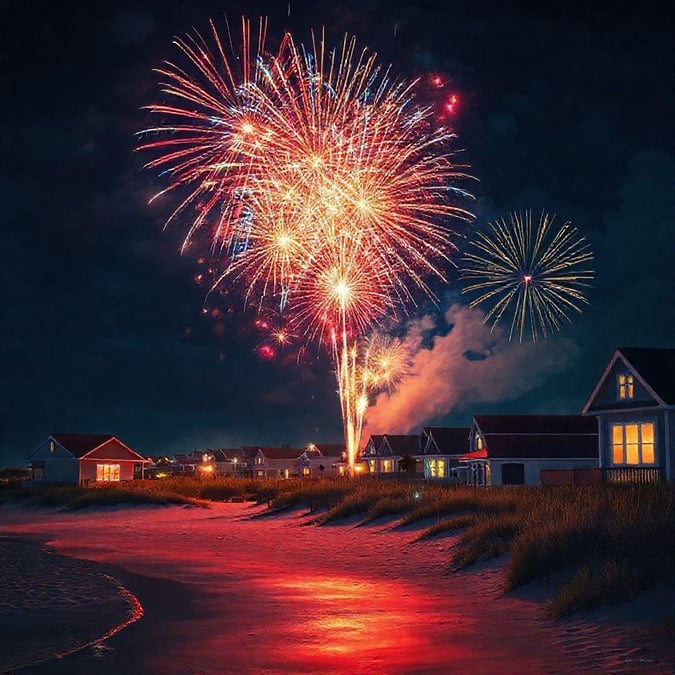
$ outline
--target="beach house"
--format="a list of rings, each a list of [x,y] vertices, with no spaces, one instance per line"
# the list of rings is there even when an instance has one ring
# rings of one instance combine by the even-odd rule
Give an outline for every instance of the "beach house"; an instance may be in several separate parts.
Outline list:
[[[421,454],[424,464],[424,476],[426,480],[447,481],[452,477],[452,469],[459,466],[459,458],[470,450],[469,443],[470,427],[424,427],[420,439]]]
[[[479,486],[522,485],[541,485],[541,471],[598,468],[598,434],[595,422],[589,418],[578,415],[476,415],[470,430],[470,451],[461,457],[460,461],[468,467],[468,483]]]
[[[55,433],[49,435],[37,448],[29,458],[31,470],[31,477],[34,482],[58,484],[83,485],[114,483],[133,479],[135,473],[142,476],[142,469],[151,462],[129,447],[113,435],[105,434],[73,434]]]
[[[299,460],[305,449],[303,448],[293,448],[289,446],[275,447],[267,447],[257,446],[254,453],[248,459],[248,465],[251,472],[254,477],[279,478],[287,478],[299,476],[300,469]],[[251,446],[246,446],[242,448],[247,455],[246,449]]]
[[[399,462],[404,457],[417,458],[420,453],[418,435],[406,435],[386,434],[384,435],[372,435],[365,447],[361,458],[366,462],[368,473],[380,475],[397,473],[400,469]]]
[[[607,482],[653,482],[661,480],[673,481],[675,477],[675,348],[619,348],[614,353],[583,408],[583,415],[596,418],[599,438],[599,463]]]

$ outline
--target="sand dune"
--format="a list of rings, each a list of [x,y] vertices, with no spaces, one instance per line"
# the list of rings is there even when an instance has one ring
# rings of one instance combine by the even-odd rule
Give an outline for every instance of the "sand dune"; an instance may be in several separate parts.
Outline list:
[[[485,673],[672,672],[675,664],[666,635],[660,641],[644,637],[650,619],[672,616],[672,605],[660,614],[650,611],[664,595],[645,596],[643,603],[554,623],[544,617],[539,593],[501,594],[502,568],[490,563],[461,574],[448,571],[452,536],[413,544],[417,531],[396,529],[392,521],[368,526],[302,527],[307,518],[299,512],[268,518],[251,519],[252,508],[244,504],[215,504],[212,508],[150,507],[59,513],[0,506],[0,533],[44,538],[50,550],[70,558],[46,557],[41,565],[26,571],[26,586],[45,584],[45,577],[53,579],[31,601],[33,609],[76,596],[80,605],[102,606],[101,597],[112,598],[106,625],[129,613],[129,604],[116,605],[114,588],[80,589],[80,576],[101,571],[116,579],[140,599],[146,615],[105,642],[106,649],[89,649],[65,659],[45,663],[33,672],[46,673],[442,673]],[[9,650],[26,659],[35,643],[15,630]],[[2,547],[0,566],[7,557],[16,560],[17,552]],[[64,573],[70,564],[88,566]],[[6,617],[6,604],[0,604],[0,617]]]

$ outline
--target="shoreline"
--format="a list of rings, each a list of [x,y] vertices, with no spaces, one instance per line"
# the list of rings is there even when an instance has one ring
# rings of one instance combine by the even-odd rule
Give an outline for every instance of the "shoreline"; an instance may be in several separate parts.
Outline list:
[[[317,529],[307,527],[305,514],[289,513],[271,518],[249,518],[255,511],[245,505],[216,505],[204,511],[172,507],[105,510],[110,542],[101,540],[100,512],[58,513],[15,509],[0,529],[36,545],[36,537],[59,555],[48,561],[74,560],[116,580],[139,600],[146,614],[97,646],[17,672],[62,675],[74,673],[234,673],[281,672],[482,673],[581,672],[587,669],[615,673],[672,673],[675,660],[663,652],[663,644],[640,647],[632,637],[637,627],[650,628],[645,615],[635,619],[635,612],[664,602],[658,590],[634,603],[606,607],[556,622],[544,619],[541,588],[502,596],[500,565],[479,565],[456,574],[440,566],[454,540],[451,536],[414,545],[415,532],[396,531],[394,522],[369,523],[367,527],[340,525]],[[481,632],[491,633],[504,643],[485,645]],[[384,562],[382,574],[370,568],[376,561]],[[300,575],[287,563],[303,565]],[[509,663],[523,664],[509,671]]]
[[[143,609],[137,598],[116,577],[104,572],[104,567],[87,561],[59,554],[50,548],[43,537],[7,535],[0,534],[0,563],[2,592],[0,596],[0,633],[3,637],[0,652],[0,673],[19,673],[34,669],[56,659],[60,660],[87,649],[103,644],[143,616]]]

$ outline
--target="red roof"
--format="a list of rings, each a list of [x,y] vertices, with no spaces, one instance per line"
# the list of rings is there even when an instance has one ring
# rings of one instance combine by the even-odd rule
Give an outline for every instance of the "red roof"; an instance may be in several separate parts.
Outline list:
[[[74,434],[54,433],[49,435],[52,438],[67,450],[75,457],[80,458],[111,439],[116,438],[112,435],[108,434]]]
[[[260,447],[258,448],[267,459],[297,459],[303,454],[304,448],[302,449],[285,447],[276,447],[272,448],[268,447]]]
[[[487,450],[481,449],[482,450],[477,450],[461,455],[459,459],[466,460],[483,459],[487,459],[488,455]]]

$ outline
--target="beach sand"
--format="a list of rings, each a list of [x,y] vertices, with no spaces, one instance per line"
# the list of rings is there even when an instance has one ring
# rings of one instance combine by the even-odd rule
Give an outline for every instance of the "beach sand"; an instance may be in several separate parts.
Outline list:
[[[448,569],[453,536],[413,543],[418,531],[387,520],[359,528],[355,523],[320,527],[306,526],[308,516],[298,511],[271,517],[250,518],[265,508],[239,504],[215,504],[208,508],[180,507],[142,507],[63,512],[0,506],[0,534],[43,539],[51,553],[40,553],[41,565],[29,564],[37,549],[34,541],[1,540],[0,567],[9,559],[18,573],[12,576],[14,601],[0,604],[0,621],[8,622],[5,605],[32,613],[33,621],[25,631],[17,623],[8,646],[13,659],[26,663],[51,650],[65,652],[48,613],[37,612],[80,597],[79,607],[96,606],[99,625],[86,626],[102,635],[133,610],[109,579],[114,579],[140,601],[145,615],[109,639],[75,654],[20,671],[40,673],[145,673],[156,674],[237,673],[672,673],[675,667],[670,631],[673,625],[672,590],[652,591],[638,601],[556,622],[544,618],[541,587],[507,595],[502,594],[503,569],[500,562],[480,565],[458,574]],[[93,582],[112,584],[84,591]],[[23,591],[32,594],[32,600],[21,600]],[[33,552],[16,552],[24,545]],[[22,574],[21,586],[13,578]]]

